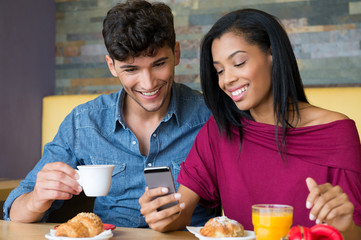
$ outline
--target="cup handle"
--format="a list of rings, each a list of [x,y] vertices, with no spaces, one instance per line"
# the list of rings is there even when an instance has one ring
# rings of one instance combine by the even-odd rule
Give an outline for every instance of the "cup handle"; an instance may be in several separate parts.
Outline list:
[[[82,186],[80,174],[79,170],[75,169],[75,170],[77,173],[79,177],[77,180],[77,181],[80,185],[81,186]]]

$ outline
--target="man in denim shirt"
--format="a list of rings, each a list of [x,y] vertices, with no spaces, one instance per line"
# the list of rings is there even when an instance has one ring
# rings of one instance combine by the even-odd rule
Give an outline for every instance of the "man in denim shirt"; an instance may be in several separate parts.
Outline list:
[[[210,114],[200,94],[181,84],[174,83],[174,69],[180,59],[180,50],[179,43],[175,41],[175,35],[171,10],[167,5],[160,3],[151,4],[145,1],[133,1],[118,4],[109,11],[103,23],[103,35],[106,47],[109,53],[106,57],[107,64],[113,76],[119,78],[123,88],[119,92],[107,95],[102,95],[94,100],[76,107],[65,119],[53,141],[45,146],[42,158],[34,168],[9,196],[4,205],[4,219],[22,222],[46,221],[51,211],[60,207],[64,200],[68,200],[82,191],[77,181],[78,176],[75,169],[77,165],[105,164],[114,164],[111,188],[107,196],[95,198],[94,212],[99,215],[102,221],[124,227],[148,227],[140,211],[138,200],[143,193],[146,186],[143,171],[145,167],[166,165],[170,166],[175,181],[178,175],[180,164],[186,157],[199,130],[208,119]],[[192,220],[192,225],[201,225],[215,214],[199,206]]]

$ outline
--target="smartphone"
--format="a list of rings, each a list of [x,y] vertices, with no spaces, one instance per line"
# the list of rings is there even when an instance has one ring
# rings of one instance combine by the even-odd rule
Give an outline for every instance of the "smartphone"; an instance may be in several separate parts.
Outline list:
[[[148,167],[144,169],[144,174],[146,182],[147,185],[149,189],[151,189],[159,187],[166,187],[170,190],[169,191],[167,195],[172,194],[176,192],[174,183],[170,167],[166,166],[161,166],[157,167]],[[177,201],[170,203],[160,207],[157,210],[159,211],[175,205],[179,202]]]

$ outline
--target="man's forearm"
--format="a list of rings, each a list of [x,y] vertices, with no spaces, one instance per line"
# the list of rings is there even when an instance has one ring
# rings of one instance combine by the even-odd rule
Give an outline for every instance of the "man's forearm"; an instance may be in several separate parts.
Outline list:
[[[44,212],[40,212],[34,211],[34,207],[32,205],[32,192],[28,193],[26,193],[18,197],[13,203],[10,209],[10,214],[9,212],[10,219],[11,221],[20,222],[37,222],[41,220],[44,215],[46,210]],[[47,209],[46,206],[45,209]]]

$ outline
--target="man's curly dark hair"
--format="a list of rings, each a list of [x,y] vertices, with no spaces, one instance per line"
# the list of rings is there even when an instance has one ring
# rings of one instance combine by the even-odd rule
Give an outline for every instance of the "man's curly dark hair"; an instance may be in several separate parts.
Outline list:
[[[163,47],[167,44],[174,52],[175,42],[175,35],[173,15],[169,6],[161,2],[152,3],[142,0],[129,0],[124,3],[119,3],[109,10],[103,22],[103,29],[102,33],[106,47],[111,58],[116,60],[123,61],[129,58],[134,58],[142,55],[147,56],[154,56],[159,48]]]

